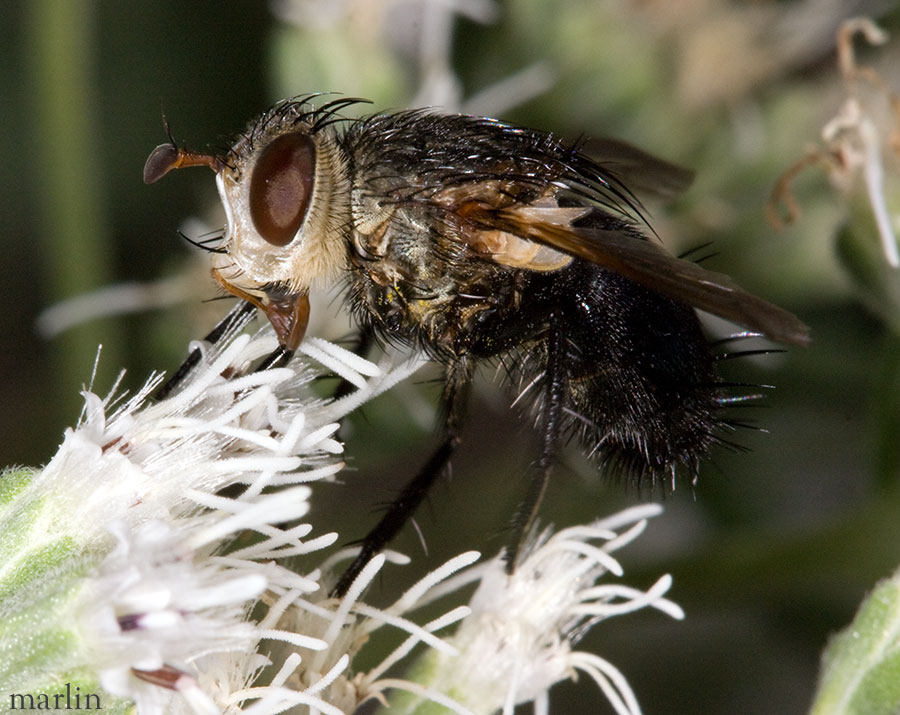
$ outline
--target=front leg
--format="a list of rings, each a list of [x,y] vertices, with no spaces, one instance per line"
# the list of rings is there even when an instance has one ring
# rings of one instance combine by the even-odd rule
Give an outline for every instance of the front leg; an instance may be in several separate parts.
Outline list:
[[[256,311],[256,307],[248,302],[243,301],[237,305],[202,339],[213,346],[229,331],[238,331],[248,323]],[[153,396],[155,400],[160,401],[165,399],[181,384],[200,362],[202,355],[201,348],[195,348],[176,371],[162,385]]]

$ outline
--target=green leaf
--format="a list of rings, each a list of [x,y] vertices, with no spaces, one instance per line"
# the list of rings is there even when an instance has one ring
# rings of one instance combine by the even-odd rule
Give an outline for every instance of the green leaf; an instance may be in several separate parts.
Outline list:
[[[822,671],[814,703],[810,711],[811,715],[895,715],[900,709],[900,576],[896,575],[891,579],[880,582],[870,596],[864,601],[852,623],[847,629],[834,637],[824,653]]]

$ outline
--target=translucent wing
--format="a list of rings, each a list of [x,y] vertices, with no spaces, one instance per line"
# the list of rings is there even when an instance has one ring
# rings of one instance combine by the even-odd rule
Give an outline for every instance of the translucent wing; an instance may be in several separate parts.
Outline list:
[[[638,196],[665,199],[673,199],[684,193],[690,186],[694,178],[694,172],[652,155],[623,141],[612,139],[588,139],[581,147],[581,151]]]
[[[591,262],[663,294],[736,323],[779,342],[805,346],[810,341],[808,328],[796,316],[742,289],[726,275],[708,270],[695,263],[672,256],[650,240],[643,240],[619,231],[574,227],[546,220],[553,210],[523,206],[495,209],[471,201],[460,210],[465,219],[484,229],[501,230]]]

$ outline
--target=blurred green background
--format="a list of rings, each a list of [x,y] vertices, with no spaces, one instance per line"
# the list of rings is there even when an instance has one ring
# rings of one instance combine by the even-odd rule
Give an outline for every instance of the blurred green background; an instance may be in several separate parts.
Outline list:
[[[192,147],[225,146],[229,136],[279,97],[321,90],[371,98],[377,109],[434,104],[534,125],[575,139],[582,133],[624,139],[698,172],[691,191],[669,205],[648,204],[653,225],[674,253],[711,241],[717,255],[704,265],[733,275],[745,287],[798,313],[813,328],[812,348],[727,364],[728,377],[778,386],[751,415],[764,431],[739,433],[748,453],[718,452],[694,487],[681,483],[641,541],[622,554],[628,584],[646,587],[663,571],[675,576],[670,596],[688,612],[683,624],[649,612],[599,625],[583,644],[622,668],[647,713],[784,713],[805,711],[814,688],[820,652],[831,633],[848,623],[863,594],[900,564],[900,280],[881,255],[859,176],[838,192],[823,171],[804,172],[793,187],[803,213],[792,226],[777,232],[766,219],[766,204],[778,177],[809,150],[848,95],[836,63],[835,34],[843,19],[864,12],[895,34],[900,28],[897,2],[818,0],[772,2],[593,0],[430,3],[408,1],[63,2],[35,1],[1,3],[0,144],[0,288],[3,294],[0,464],[45,463],[80,410],[79,388],[90,380],[96,346],[104,345],[94,389],[104,395],[120,367],[127,367],[126,386],[137,386],[151,369],[172,369],[181,361],[188,340],[203,335],[227,309],[207,276],[206,261],[176,236],[179,226],[196,239],[204,229],[184,221],[198,215],[213,229],[221,225],[210,174],[182,171],[151,187],[143,186],[140,170],[149,151],[164,140],[163,111],[177,139]],[[502,527],[518,502],[534,447],[526,420],[510,413],[487,368],[483,395],[476,401],[452,479],[440,484],[417,520],[430,549],[426,557],[412,528],[397,546],[429,565],[471,547],[493,553],[503,545]],[[365,409],[348,429],[351,466],[342,486],[317,491],[323,521],[349,539],[359,537],[434,442],[429,423],[436,388],[423,378]],[[575,451],[568,451],[543,510],[544,520],[562,525],[589,520],[650,496],[600,479]],[[116,285],[91,304],[107,311],[137,299],[141,309],[80,324],[49,340],[36,334],[37,315],[57,302]],[[900,212],[900,168],[887,143],[896,126],[883,92],[866,92],[883,134],[887,205]],[[559,686],[550,699],[553,714],[610,711],[593,684]],[[875,49],[857,41],[860,60],[876,68],[888,86],[900,92],[900,36]]]

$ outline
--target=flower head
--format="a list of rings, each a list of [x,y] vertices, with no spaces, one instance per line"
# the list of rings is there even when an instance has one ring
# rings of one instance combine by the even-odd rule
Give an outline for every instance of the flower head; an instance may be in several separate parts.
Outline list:
[[[319,589],[317,579],[287,569],[276,560],[320,550],[337,540],[334,532],[311,537],[314,527],[301,521],[308,512],[309,483],[339,472],[341,445],[332,438],[343,413],[416,369],[416,361],[385,371],[320,340],[307,348],[362,388],[343,401],[325,405],[305,388],[318,371],[299,359],[286,368],[249,372],[254,360],[274,349],[274,339],[267,331],[256,337],[232,334],[216,349],[204,345],[201,366],[168,398],[155,402],[150,397],[161,380],[154,378],[129,400],[85,392],[85,407],[78,427],[68,430],[57,454],[42,471],[9,474],[3,483],[16,486],[0,504],[0,527],[4,536],[0,575],[0,606],[10,627],[0,657],[0,681],[11,691],[43,691],[68,677],[136,702],[142,714],[183,707],[196,712],[217,712],[242,705],[229,694],[248,685],[267,660],[255,654],[261,639],[281,640],[310,651],[326,647],[320,639],[254,622],[249,614],[267,594],[291,594],[292,600]],[[243,700],[271,697],[272,692],[254,692]],[[240,660],[244,668],[229,671]]]
[[[456,587],[476,579],[480,583],[469,605],[472,611],[448,643],[460,652],[455,659],[433,651],[424,658],[417,680],[425,679],[434,689],[443,691],[475,713],[512,712],[516,705],[534,701],[537,713],[548,713],[549,689],[558,682],[572,678],[580,670],[595,680],[618,713],[625,715],[640,713],[639,705],[625,678],[611,663],[594,654],[577,651],[574,647],[588,630],[608,618],[650,606],[678,619],[683,617],[682,609],[664,597],[671,584],[671,576],[664,575],[646,592],[616,583],[598,583],[598,579],[608,575],[621,576],[624,570],[610,554],[634,540],[645,529],[647,519],[661,512],[661,507],[652,504],[629,509],[610,518],[551,534],[546,531],[531,547],[511,575],[507,574],[502,556],[464,572],[448,586]]]
[[[336,533],[317,533],[308,521],[311,485],[341,470],[335,420],[416,370],[421,358],[381,368],[324,341],[308,338],[299,351],[359,388],[339,401],[325,402],[311,396],[306,387],[317,372],[313,362],[296,361],[289,367],[253,372],[251,366],[275,346],[269,330],[253,338],[234,331],[215,349],[202,345],[204,356],[195,372],[165,399],[151,399],[160,379],[153,379],[131,399],[101,398],[86,390],[84,415],[44,470],[8,473],[0,482],[0,611],[5,616],[0,661],[0,682],[11,691],[51,693],[62,682],[105,693],[104,709],[125,711],[132,702],[140,715],[164,713],[248,713],[266,715],[288,711],[341,715],[374,698],[399,713],[437,704],[457,714],[511,712],[516,704],[533,700],[539,713],[547,712],[549,687],[579,670],[594,678],[620,713],[638,713],[637,703],[622,675],[606,660],[574,649],[582,634],[605,618],[649,605],[680,618],[680,609],[663,597],[671,580],[665,576],[646,592],[597,580],[623,571],[610,554],[636,537],[659,507],[638,507],[610,519],[541,536],[509,576],[500,558],[477,566],[477,552],[463,553],[419,580],[389,607],[377,608],[360,600],[364,590],[389,562],[410,563],[408,558],[390,551],[374,556],[342,598],[330,597],[326,585],[347,549],[317,562],[317,553],[336,542]],[[406,634],[402,642],[376,665],[360,671],[355,662],[377,631],[387,628]],[[469,606],[456,604],[422,625],[411,617],[418,608],[474,582],[480,583]],[[428,648],[405,678],[394,677],[393,670],[421,646]],[[449,638],[438,634],[456,623],[459,629]]]

